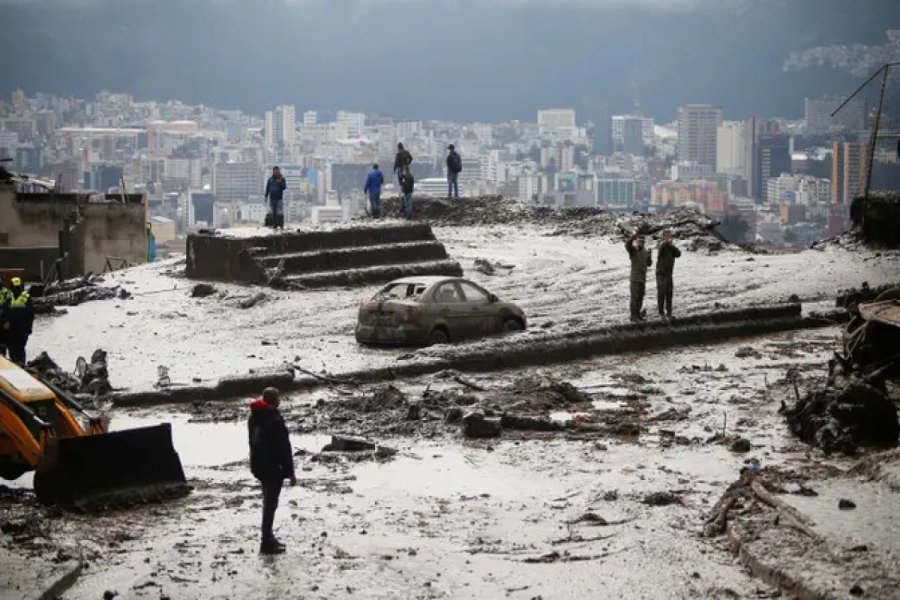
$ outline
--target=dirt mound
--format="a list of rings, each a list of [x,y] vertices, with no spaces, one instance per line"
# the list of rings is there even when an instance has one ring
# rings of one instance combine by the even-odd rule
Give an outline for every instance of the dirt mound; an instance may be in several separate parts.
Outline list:
[[[595,207],[568,207],[560,208],[531,205],[498,196],[484,196],[453,199],[414,198],[414,219],[429,221],[432,225],[449,226],[474,226],[519,224],[523,223],[550,227],[553,234],[617,236],[624,238],[636,231],[646,236],[658,237],[664,229],[671,229],[676,239],[692,241],[691,250],[706,249],[714,251],[724,248],[728,243],[717,231],[718,222],[692,209],[682,208],[660,214],[618,214]],[[399,198],[387,198],[384,203],[385,214],[400,217]]]

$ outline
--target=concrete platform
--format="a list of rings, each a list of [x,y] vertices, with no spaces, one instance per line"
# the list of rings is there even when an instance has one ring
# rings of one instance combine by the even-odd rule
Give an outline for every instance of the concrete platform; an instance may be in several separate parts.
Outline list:
[[[261,229],[199,232],[188,236],[186,274],[190,278],[248,283],[267,283],[277,276],[280,282],[304,287],[330,285],[346,285],[376,283],[403,276],[429,274],[458,276],[463,273],[460,264],[449,257],[443,244],[437,241],[429,224],[389,222],[383,224],[326,228],[312,228],[278,232]]]

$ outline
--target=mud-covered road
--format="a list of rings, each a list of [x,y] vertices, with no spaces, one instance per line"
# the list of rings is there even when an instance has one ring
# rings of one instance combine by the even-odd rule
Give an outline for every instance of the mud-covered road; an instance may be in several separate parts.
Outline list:
[[[256,554],[260,496],[246,464],[245,402],[230,402],[190,407],[185,414],[162,410],[118,412],[118,428],[165,419],[174,422],[176,443],[196,491],[185,500],[98,516],[69,516],[55,521],[46,551],[34,550],[42,560],[65,544],[80,548],[89,564],[65,599],[101,598],[106,590],[127,598],[226,598],[249,597],[361,598],[563,598],[586,597],[661,598],[766,598],[771,591],[736,564],[722,541],[700,538],[704,514],[751,457],[766,466],[809,464],[808,449],[789,437],[776,411],[788,388],[780,380],[790,365],[807,377],[819,377],[838,333],[827,328],[732,344],[605,358],[543,370],[497,373],[463,380],[487,390],[479,393],[451,378],[434,376],[396,385],[411,404],[434,392],[474,395],[486,406],[521,379],[564,378],[591,396],[591,404],[570,408],[590,414],[594,423],[628,424],[619,434],[506,432],[500,440],[463,441],[456,426],[443,423],[441,410],[425,410],[415,423],[402,423],[407,435],[391,434],[391,413],[376,410],[349,421],[341,406],[373,395],[376,388],[322,389],[290,397],[283,405],[299,452],[300,485],[285,490],[276,533],[290,546],[287,555],[267,559]],[[359,433],[400,451],[391,461],[326,459],[317,453],[334,432]],[[732,435],[750,441],[749,453],[731,452]],[[542,407],[531,413],[558,416],[561,407]],[[745,359],[734,356],[747,345],[759,353]],[[31,516],[44,510],[28,506],[17,510]],[[725,428],[726,440],[710,440]]]
[[[141,267],[109,276],[107,285],[123,285],[134,297],[92,302],[70,308],[67,316],[40,320],[28,348],[32,356],[45,349],[64,367],[72,368],[77,355],[88,356],[98,346],[108,351],[114,387],[147,390],[158,380],[157,366],[166,366],[174,384],[214,383],[218,378],[293,362],[312,370],[339,373],[393,365],[400,356],[409,361],[441,350],[369,349],[358,347],[353,337],[357,305],[376,291],[371,287],[288,292],[227,284],[215,284],[219,293],[203,298],[189,297],[194,281],[172,276],[183,271],[183,266],[169,262]],[[521,304],[530,320],[530,330],[522,335],[534,337],[627,321],[629,260],[622,245],[608,239],[566,235],[539,226],[441,227],[434,232],[472,278],[503,298]],[[830,249],[785,255],[760,255],[728,250],[712,254],[686,251],[675,268],[675,312],[681,315],[747,305],[783,302],[796,293],[806,309],[830,306],[838,289],[868,281],[872,286],[900,280],[900,252],[868,253]],[[493,275],[485,275],[472,267],[479,257],[500,264]],[[655,283],[651,274],[645,306],[655,315]],[[260,291],[269,299],[244,310],[239,304]]]

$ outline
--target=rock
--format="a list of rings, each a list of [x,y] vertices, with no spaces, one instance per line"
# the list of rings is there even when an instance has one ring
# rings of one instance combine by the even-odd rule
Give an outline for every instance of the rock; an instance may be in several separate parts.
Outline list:
[[[216,293],[216,289],[213,285],[205,283],[199,283],[194,285],[191,292],[191,297],[198,298],[208,297],[209,296]]]
[[[854,584],[849,591],[849,594],[853,596],[860,596],[864,595],[864,589],[858,584]]]
[[[462,419],[464,415],[463,410],[459,407],[451,407],[445,414],[445,421],[452,424],[459,423]]]
[[[730,451],[737,453],[744,453],[749,452],[752,448],[751,444],[748,439],[742,438],[738,438],[733,441],[730,447]]]
[[[479,258],[474,260],[474,269],[486,275],[495,275],[495,268],[487,259]]]
[[[736,351],[735,356],[739,358],[761,358],[762,354],[753,348],[748,346],[743,346],[745,347],[741,347]]]
[[[268,295],[262,292],[258,292],[249,298],[242,300],[239,304],[240,308],[244,309],[248,309],[268,299]]]
[[[332,435],[331,442],[322,448],[322,452],[355,452],[372,451],[376,450],[377,445],[364,439],[354,437],[337,435]]]
[[[852,500],[841,498],[838,504],[839,509],[844,510],[851,510],[856,508],[856,504]]]
[[[103,593],[103,600],[113,600],[117,595],[118,597],[118,592],[108,590]]]
[[[654,492],[647,495],[640,501],[643,503],[652,506],[665,506],[673,504],[681,504],[681,499],[673,493],[668,491],[661,492]]]
[[[801,302],[800,297],[796,294],[791,294],[788,298],[788,302],[793,304],[797,304]]]
[[[501,423],[499,418],[491,418],[485,417],[481,412],[471,412],[462,417],[462,432],[465,438],[494,438],[501,436]]]

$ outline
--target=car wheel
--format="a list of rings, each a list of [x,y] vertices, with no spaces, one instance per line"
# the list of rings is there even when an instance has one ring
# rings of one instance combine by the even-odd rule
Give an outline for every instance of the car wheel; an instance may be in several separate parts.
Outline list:
[[[442,328],[434,328],[429,337],[429,345],[445,344],[449,342],[449,337],[447,332]]]
[[[515,318],[510,318],[503,322],[503,332],[513,332],[522,331],[524,328],[519,320]]]

